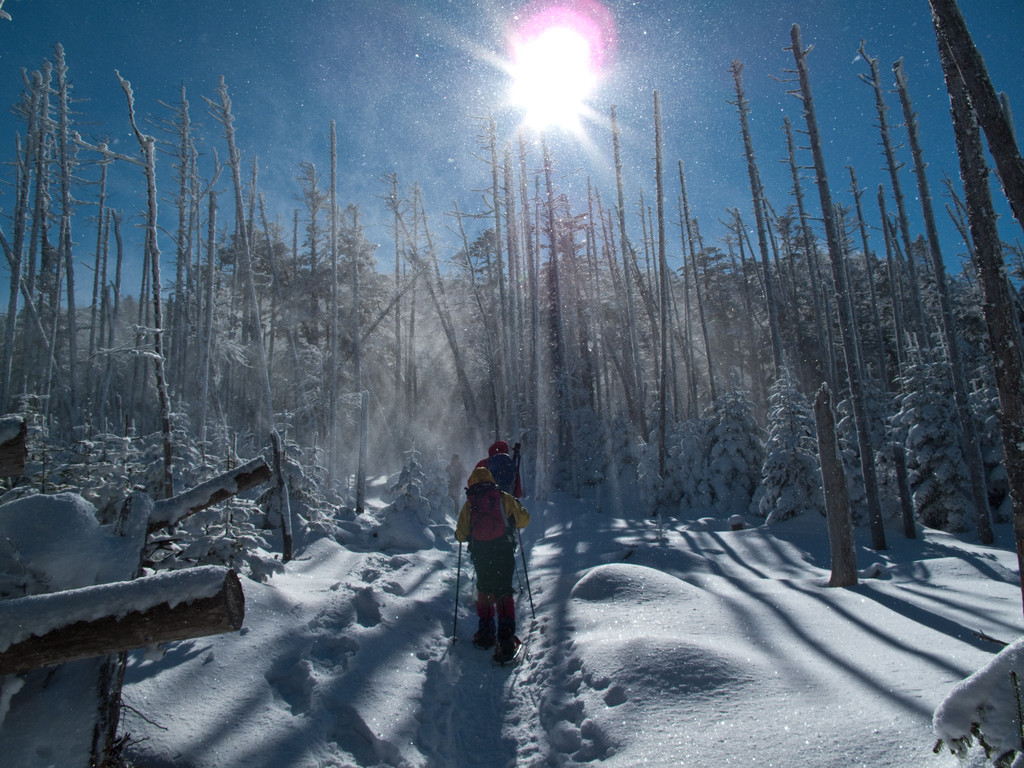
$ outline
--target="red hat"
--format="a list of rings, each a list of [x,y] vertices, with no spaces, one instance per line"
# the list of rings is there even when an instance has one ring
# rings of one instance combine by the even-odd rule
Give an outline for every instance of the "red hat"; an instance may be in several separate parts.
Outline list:
[[[493,456],[500,453],[508,453],[509,450],[507,442],[498,440],[491,445],[488,452],[489,456]]]

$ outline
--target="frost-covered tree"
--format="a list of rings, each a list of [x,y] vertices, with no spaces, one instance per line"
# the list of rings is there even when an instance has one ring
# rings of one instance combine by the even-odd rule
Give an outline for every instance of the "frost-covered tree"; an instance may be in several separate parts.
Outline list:
[[[708,481],[713,509],[717,516],[724,519],[732,515],[748,513],[760,479],[764,456],[762,430],[754,418],[753,404],[745,393],[729,392],[720,395],[704,415],[708,422]]]
[[[904,396],[900,399],[900,410],[892,418],[895,436],[904,444],[907,454],[908,476],[916,519],[928,527],[957,532],[964,531],[971,502],[967,471],[960,448],[961,437],[958,422],[950,416],[954,413],[953,393],[945,362],[932,353],[922,351],[921,359],[909,365],[902,375]]]
[[[708,457],[707,444],[709,423],[704,419],[694,418],[678,424],[673,434],[671,455],[676,472],[676,483],[679,490],[679,515],[685,519],[694,519],[707,515],[711,508],[711,491],[708,479]]]
[[[765,446],[765,456],[757,502],[757,512],[769,523],[779,522],[810,511],[824,512],[814,416],[805,398],[799,391],[787,368],[772,388],[769,413],[769,436]]]
[[[626,502],[636,495],[639,453],[641,442],[634,430],[633,422],[626,410],[620,410],[612,419],[604,433],[606,464],[606,473],[604,477],[604,489],[610,497],[615,510],[620,512],[626,510]]]
[[[844,398],[835,406],[838,413],[837,432],[841,456],[846,474],[851,515],[856,525],[867,518],[868,510],[867,497],[854,412],[850,398]],[[886,440],[886,422],[892,411],[888,396],[869,384],[864,387],[863,406],[867,419],[866,428],[871,446],[882,446]],[[887,483],[888,478],[879,476],[878,481],[880,499],[883,492],[888,490]],[[877,460],[873,455],[872,460],[876,465],[876,473],[882,475],[877,467]]]
[[[648,440],[640,446],[637,476],[639,499],[643,508],[650,511],[650,514],[669,514],[673,511],[675,506],[669,497],[669,492],[664,479],[659,472],[659,460],[658,435],[656,431],[650,435]]]
[[[995,386],[990,384],[977,389],[970,395],[973,411],[978,422],[978,431],[986,478],[989,505],[993,521],[1001,524],[1012,521],[1012,503],[999,423],[1000,405],[998,393]]]
[[[575,409],[570,416],[573,436],[572,450],[569,457],[573,488],[577,490],[599,484],[602,478],[606,476],[608,468],[607,454],[597,448],[606,444],[606,427],[593,407],[588,405]]]

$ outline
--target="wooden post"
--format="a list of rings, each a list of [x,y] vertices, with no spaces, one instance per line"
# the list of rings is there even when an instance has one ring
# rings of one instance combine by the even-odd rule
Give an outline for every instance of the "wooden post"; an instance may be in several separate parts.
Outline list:
[[[282,531],[283,545],[282,560],[286,564],[292,559],[293,553],[292,519],[288,486],[283,473],[283,453],[280,436],[276,429],[271,432],[273,454],[274,472],[277,489],[280,499],[280,512],[282,520]]]

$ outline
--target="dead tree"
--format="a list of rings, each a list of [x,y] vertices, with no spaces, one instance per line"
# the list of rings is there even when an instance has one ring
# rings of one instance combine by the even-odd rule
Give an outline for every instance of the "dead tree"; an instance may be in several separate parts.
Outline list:
[[[893,194],[897,209],[897,220],[906,258],[906,264],[913,318],[911,320],[919,345],[926,349],[931,347],[931,338],[927,320],[920,294],[920,285],[913,253],[908,214],[898,172],[901,166],[896,160],[887,118],[888,107],[884,97],[878,60],[869,56],[862,42],[859,50],[860,54],[869,65],[871,70],[871,78],[862,76],[862,80],[873,87],[875,96],[881,140]]]
[[[755,156],[750,132],[748,103],[744,94],[742,82],[742,62],[734,60],[731,67],[736,93],[736,105],[739,111],[745,154],[761,257],[764,268],[764,278],[765,296],[769,320],[769,330],[773,357],[775,378],[779,377],[783,368],[786,364],[782,345],[778,309],[769,259],[766,233],[764,192]]]
[[[148,523],[150,532],[174,525],[186,517],[265,482],[271,478],[271,469],[262,457],[257,457],[242,465],[209,480],[189,490],[171,498],[156,501]]]
[[[139,144],[143,157],[142,165],[144,169],[147,186],[147,212],[145,232],[145,249],[151,271],[151,282],[154,334],[154,366],[159,402],[161,430],[163,438],[163,480],[165,497],[169,498],[175,494],[172,467],[172,442],[170,418],[170,402],[167,389],[163,332],[160,268],[160,252],[158,242],[155,141],[152,136],[142,134],[136,123],[133,94],[130,83],[115,72],[127,99],[129,112],[129,122]]]
[[[992,84],[980,53],[975,45],[955,0],[929,0],[935,28],[941,45],[945,47],[962,80],[978,122],[988,142],[1004,192],[1017,221],[1024,229],[1024,163],[1017,145],[1011,120]]]
[[[656,166],[655,176],[657,201],[659,292],[661,339],[661,373],[659,389],[659,440],[658,444],[659,474],[663,479],[665,475],[667,415],[666,411],[669,363],[668,354],[669,324],[668,271],[665,244],[665,231],[662,146],[663,140],[660,95],[658,91],[654,91],[655,150]]]
[[[845,267],[842,261],[842,244],[836,221],[813,100],[805,50],[802,44],[799,25],[793,25],[791,31],[792,49],[800,82],[800,92],[814,163],[835,289],[848,378],[868,507],[869,520],[874,548],[880,550],[886,549],[885,531],[879,499],[873,449],[870,441],[855,331],[847,297],[848,291]]]
[[[937,14],[934,18],[940,55],[949,93],[969,227],[975,253],[984,300],[983,308],[990,344],[993,366],[1000,403],[999,423],[1013,508],[1015,537],[1022,591],[1024,597],[1024,362],[1014,323],[1014,308],[992,201],[984,150],[976,114],[952,52],[943,34],[943,27]]]
[[[636,331],[636,316],[629,244],[625,223],[625,212],[619,132],[615,105],[610,110],[617,191],[617,210],[626,304],[626,318],[628,341],[626,368],[632,391],[636,393],[634,399],[637,403],[636,411],[633,415],[635,424],[640,430],[645,439],[648,437],[646,414],[643,405],[642,387],[643,383]]]
[[[839,455],[834,414],[832,408],[831,394],[827,386],[823,384],[817,394],[815,401],[815,416],[817,431],[817,440],[826,509],[831,555],[832,572],[829,583],[830,587],[852,586],[858,583],[854,537],[847,493],[845,472]]]
[[[979,439],[977,429],[966,386],[964,369],[959,349],[959,336],[955,323],[942,256],[926,173],[926,166],[919,140],[917,119],[911,102],[901,61],[897,61],[893,66],[908,132],[921,204],[940,308],[941,324],[952,381],[955,404],[962,432],[961,448],[968,470],[979,540],[984,544],[991,544],[994,540],[988,506],[988,499]]]

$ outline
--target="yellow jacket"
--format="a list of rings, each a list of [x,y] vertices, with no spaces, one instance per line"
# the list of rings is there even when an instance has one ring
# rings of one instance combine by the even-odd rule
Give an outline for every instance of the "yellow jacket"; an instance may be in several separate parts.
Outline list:
[[[512,520],[516,528],[521,529],[527,527],[530,521],[530,516],[528,511],[515,497],[508,493],[502,491],[501,496],[503,511],[506,518]],[[455,532],[456,539],[461,542],[468,541],[470,533],[470,515],[468,502],[464,502],[461,509]],[[469,480],[469,486],[482,482],[494,482],[492,475],[486,468],[479,467],[473,470]]]

